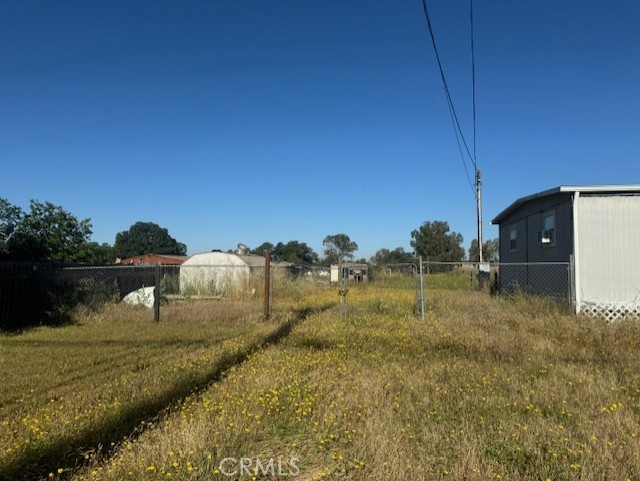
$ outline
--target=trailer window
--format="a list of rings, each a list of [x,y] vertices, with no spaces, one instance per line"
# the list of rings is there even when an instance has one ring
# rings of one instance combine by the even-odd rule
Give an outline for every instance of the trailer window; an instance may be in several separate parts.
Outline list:
[[[517,226],[512,226],[509,231],[509,248],[512,252],[517,250]]]
[[[547,246],[551,246],[555,244],[555,212],[551,212],[543,216],[543,229],[541,233],[541,240],[542,244]]]

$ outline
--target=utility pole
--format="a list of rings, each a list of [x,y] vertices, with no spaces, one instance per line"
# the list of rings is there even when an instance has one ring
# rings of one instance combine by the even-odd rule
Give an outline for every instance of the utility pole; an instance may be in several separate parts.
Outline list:
[[[481,186],[482,186],[480,170],[476,169],[476,189],[477,211],[477,218],[478,226],[477,224],[478,236],[478,243],[479,259],[479,263],[483,263],[483,246],[482,223],[482,207]]]

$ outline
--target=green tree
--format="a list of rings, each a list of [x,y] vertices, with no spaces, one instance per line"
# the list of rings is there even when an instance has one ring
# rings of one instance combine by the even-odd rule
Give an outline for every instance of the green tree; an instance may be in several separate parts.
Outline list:
[[[13,205],[3,198],[0,198],[0,243],[3,247],[6,242],[24,216],[23,210],[19,207]]]
[[[318,255],[307,244],[296,241],[290,241],[286,244],[279,242],[274,248],[274,259],[278,262],[287,262],[296,265],[312,265],[318,261]]]
[[[499,242],[497,238],[487,240],[487,241],[483,243],[483,260],[486,262],[499,262]],[[469,260],[474,262],[479,260],[478,249],[478,243],[477,239],[473,239],[470,246],[469,251]]]
[[[270,253],[273,261],[278,262],[287,262],[296,265],[303,265],[307,266],[318,262],[318,255],[305,243],[293,240],[286,243],[279,242],[275,245],[269,242],[265,242],[256,248],[251,250],[251,253],[257,255],[263,255],[266,250]]]
[[[259,246],[251,250],[251,254],[258,255],[264,255],[264,251],[268,251],[271,255],[273,259],[274,253],[274,244],[273,244],[269,242],[264,242]]]
[[[391,251],[386,248],[379,249],[371,258],[371,263],[375,265],[390,264],[398,264],[415,263],[415,256],[411,253],[405,251],[403,247],[398,247]]]
[[[137,222],[131,226],[129,230],[118,233],[115,240],[114,251],[116,256],[122,258],[132,257],[137,255],[150,254],[186,255],[187,248],[185,244],[179,242],[169,235],[168,230],[152,222]]]
[[[21,220],[15,229],[8,244],[11,257],[17,260],[67,263],[84,262],[85,247],[92,233],[90,219],[79,220],[61,207],[48,202],[41,203],[35,200],[30,200],[30,210]]]
[[[114,247],[107,243],[88,242],[83,248],[82,262],[93,265],[105,265],[114,264],[115,258]]]
[[[420,228],[411,232],[412,241],[411,245],[415,250],[417,256],[422,256],[424,260],[447,262],[459,262],[465,257],[465,251],[462,246],[463,238],[461,234],[449,231],[449,224],[445,221],[428,221],[422,224]]]
[[[353,260],[354,253],[358,248],[358,244],[351,240],[348,235],[340,233],[341,234],[327,235],[323,241],[325,260],[325,264],[335,264],[345,259]]]

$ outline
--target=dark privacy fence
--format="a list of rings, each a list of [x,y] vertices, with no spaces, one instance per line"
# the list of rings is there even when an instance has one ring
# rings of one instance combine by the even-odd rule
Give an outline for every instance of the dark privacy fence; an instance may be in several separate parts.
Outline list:
[[[232,306],[239,312],[260,313],[269,318],[273,298],[299,297],[312,290],[329,284],[329,270],[280,265],[271,267],[243,265],[192,265],[88,266],[23,263],[0,263],[0,329],[14,329],[41,324],[55,325],[71,320],[74,306],[82,306],[97,311],[106,304],[123,304],[150,308],[156,321],[193,316],[214,316],[224,308]],[[132,316],[146,318],[145,309],[138,309]]]
[[[13,262],[0,264],[0,328],[14,329],[42,323],[53,324],[65,322],[71,308],[79,304],[97,308],[106,302],[119,302],[129,293],[143,287],[154,286],[158,275],[157,266],[140,266],[132,267],[110,266],[102,267],[76,266]],[[164,283],[179,275],[179,268],[175,266],[162,266],[161,275]]]

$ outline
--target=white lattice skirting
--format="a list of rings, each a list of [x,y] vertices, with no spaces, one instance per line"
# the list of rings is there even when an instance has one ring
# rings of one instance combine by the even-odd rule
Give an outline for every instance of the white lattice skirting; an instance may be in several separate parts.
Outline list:
[[[622,319],[640,319],[640,305],[638,302],[634,302],[626,304],[616,303],[590,302],[584,300],[580,305],[580,312],[595,317],[603,317],[609,322],[616,321]]]

